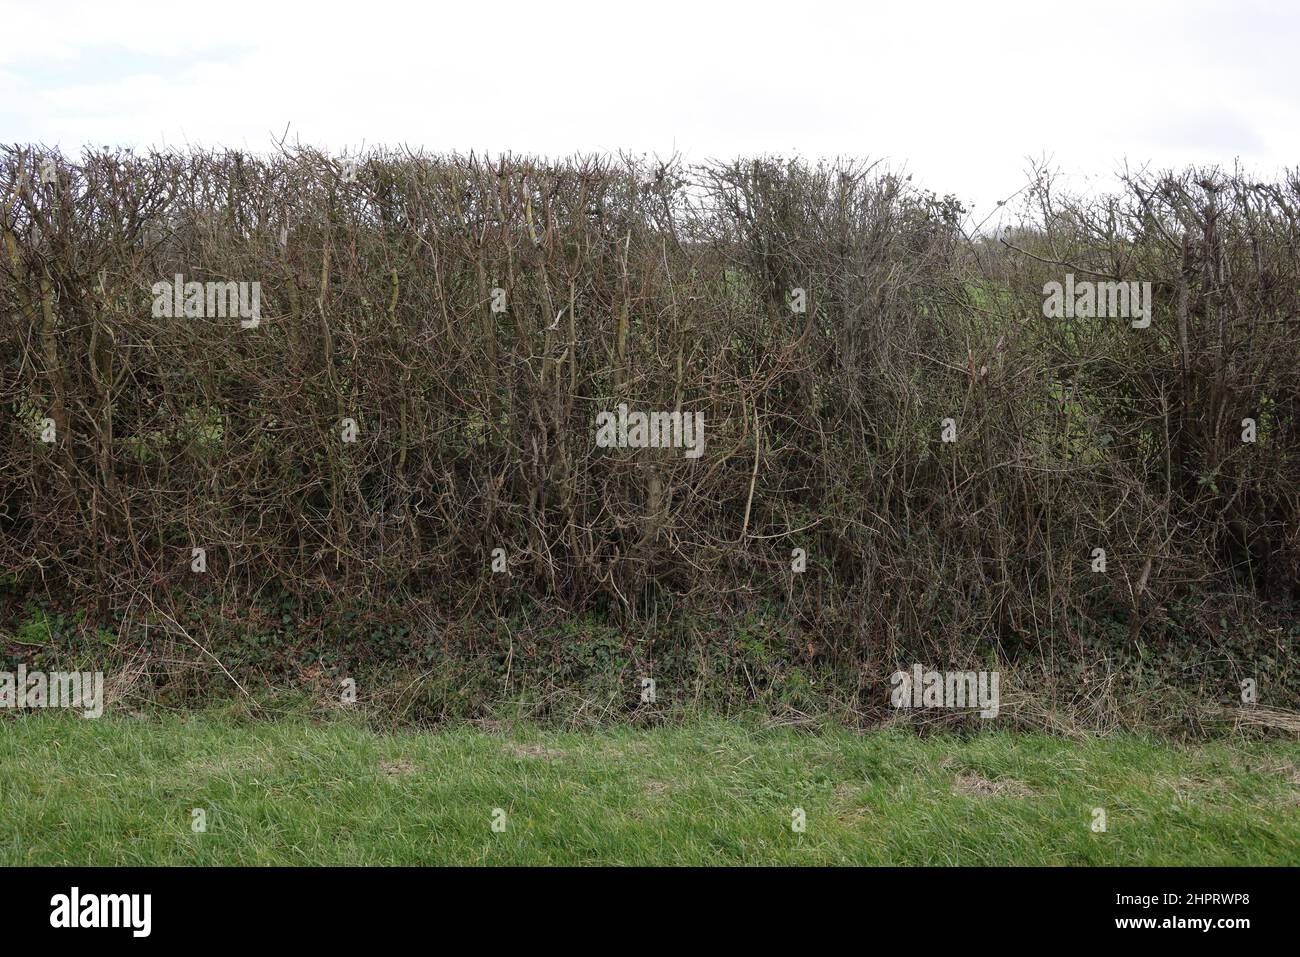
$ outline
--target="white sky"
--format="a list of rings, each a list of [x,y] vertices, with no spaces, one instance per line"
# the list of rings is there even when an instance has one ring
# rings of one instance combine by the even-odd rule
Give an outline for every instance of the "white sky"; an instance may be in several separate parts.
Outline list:
[[[939,193],[953,192],[982,210],[1023,185],[1029,157],[1047,157],[1077,185],[1103,184],[1124,161],[1161,167],[1236,160],[1267,176],[1300,162],[1300,4],[1251,0],[1077,3],[892,0],[888,4],[799,2],[515,2],[405,3],[371,0],[288,3],[167,0],[136,3],[0,0],[0,141],[80,147],[205,144],[267,151],[279,135],[338,151],[372,145],[547,154],[618,150],[701,159],[765,153],[883,158]]]

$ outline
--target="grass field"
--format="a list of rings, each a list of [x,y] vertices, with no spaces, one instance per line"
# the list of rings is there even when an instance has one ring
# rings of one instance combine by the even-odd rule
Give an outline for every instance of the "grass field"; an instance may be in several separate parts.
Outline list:
[[[378,734],[348,720],[320,724],[296,717],[257,722],[216,710],[193,715],[89,720],[54,713],[0,719],[0,865],[714,864],[1219,865],[1300,864],[1300,744],[1227,741],[1181,746],[1135,736],[1079,742],[1013,733],[922,739],[904,731],[816,733],[717,720],[672,727],[565,733],[526,728],[491,733],[476,729]],[[1107,829],[1094,832],[1094,808],[1105,809]],[[195,808],[205,811],[206,831],[193,830]],[[805,830],[793,829],[796,807],[804,810]]]

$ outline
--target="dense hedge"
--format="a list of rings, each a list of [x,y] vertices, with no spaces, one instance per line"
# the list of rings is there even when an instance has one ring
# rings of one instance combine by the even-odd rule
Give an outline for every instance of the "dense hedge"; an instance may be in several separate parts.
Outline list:
[[[1121,194],[1084,200],[1058,196],[1045,176],[1029,188],[1020,226],[993,237],[968,231],[961,207],[874,167],[761,160],[696,167],[591,159],[552,162],[373,153],[354,168],[309,149],[263,158],[235,153],[87,153],[79,159],[14,146],[0,164],[0,564],[14,593],[77,594],[111,617],[187,594],[236,608],[267,590],[360,603],[414,595],[454,618],[528,603],[568,614],[596,609],[628,624],[694,607],[733,609],[776,603],[820,638],[816,654],[863,662],[889,662],[899,641],[919,643],[956,662],[996,649],[1069,655],[1103,622],[1123,621],[1116,643],[1168,622],[1171,607],[1201,609],[1209,619],[1300,597],[1300,179],[1266,184],[1212,170],[1132,177]],[[1043,285],[1075,279],[1151,282],[1154,317],[1145,330],[1119,318],[1045,319]],[[705,451],[599,447],[595,416],[618,409],[703,414]],[[154,286],[183,281],[260,283],[260,321],[156,314]],[[194,547],[206,549],[206,572],[192,571]],[[1241,441],[1245,418],[1256,420],[1257,442]],[[1094,548],[1106,549],[1107,571],[1093,572]],[[806,551],[807,571],[792,572],[794,548]],[[499,547],[508,571],[491,570]]]

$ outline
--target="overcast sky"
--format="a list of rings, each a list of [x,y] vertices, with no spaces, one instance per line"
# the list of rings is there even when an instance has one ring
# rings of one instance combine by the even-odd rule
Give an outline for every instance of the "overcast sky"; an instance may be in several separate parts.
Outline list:
[[[624,150],[699,159],[766,153],[884,158],[939,193],[952,192],[982,208],[1023,186],[1029,157],[1047,157],[1076,184],[1102,184],[1124,163],[1163,166],[1236,160],[1267,176],[1300,163],[1300,4],[1251,0],[1081,3],[896,0],[885,5],[844,2],[531,2],[396,3],[385,0],[281,4],[240,0],[199,4],[178,0],[129,4],[44,0],[0,0],[0,141],[63,146],[223,146],[265,151],[281,136],[340,152],[375,145],[550,154]]]

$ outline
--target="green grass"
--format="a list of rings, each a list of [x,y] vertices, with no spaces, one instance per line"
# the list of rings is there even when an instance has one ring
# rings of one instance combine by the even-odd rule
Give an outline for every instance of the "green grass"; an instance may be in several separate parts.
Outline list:
[[[1228,741],[1184,746],[1130,735],[1080,743],[1014,732],[924,740],[902,730],[878,732],[767,730],[735,721],[702,721],[685,726],[570,733],[523,728],[496,734],[470,728],[380,735],[351,720],[314,723],[298,716],[257,723],[219,710],[192,715],[86,720],[58,713],[0,718],[0,865],[593,864],[1018,864],[1231,865],[1300,863],[1300,744]],[[193,808],[207,809],[206,833],[191,830]],[[1106,809],[1108,831],[1091,831],[1094,807]],[[506,811],[506,831],[491,831],[493,808]],[[791,829],[796,806],[807,813],[804,834]]]

